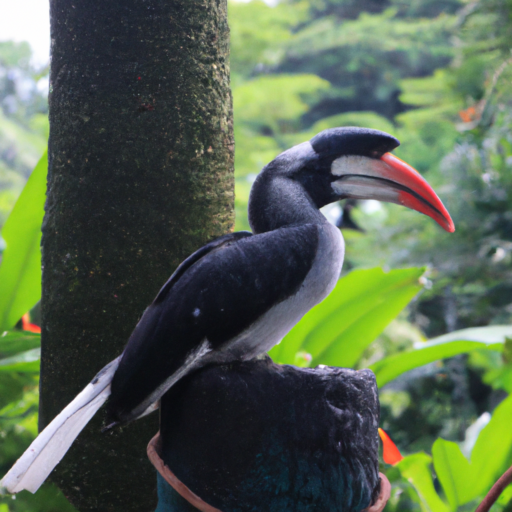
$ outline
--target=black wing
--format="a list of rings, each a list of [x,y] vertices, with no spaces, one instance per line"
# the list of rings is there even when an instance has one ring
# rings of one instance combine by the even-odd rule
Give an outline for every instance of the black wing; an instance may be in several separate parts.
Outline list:
[[[190,267],[210,252],[224,245],[230,244],[246,237],[252,236],[252,232],[244,231],[227,234],[215,239],[199,249],[183,261],[178,267],[158,293],[153,303],[156,304],[163,301],[171,289],[174,285]]]
[[[206,339],[215,350],[245,330],[273,306],[294,294],[301,286],[314,261],[318,244],[318,226],[304,225],[251,236],[246,233],[238,233],[218,239],[195,253],[182,264],[162,289],[153,303],[146,311],[130,337],[112,384],[112,394],[107,407],[108,422],[128,422],[140,413],[140,407],[150,395],[182,366],[188,355]]]

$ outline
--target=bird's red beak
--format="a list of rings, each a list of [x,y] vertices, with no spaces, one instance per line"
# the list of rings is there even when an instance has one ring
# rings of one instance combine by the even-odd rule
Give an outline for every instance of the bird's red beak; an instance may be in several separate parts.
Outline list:
[[[420,212],[432,218],[444,229],[451,233],[455,231],[454,224],[448,212],[439,198],[427,181],[410,165],[390,153],[386,153],[380,158],[388,167],[383,177],[403,186],[403,190],[399,191],[399,200],[402,205]]]
[[[331,169],[332,174],[338,178],[331,185],[341,199],[350,197],[358,199],[373,199],[400,204],[425,214],[432,218],[446,231],[451,232],[455,230],[454,224],[448,212],[435,192],[423,177],[411,166],[390,153],[386,153],[378,159],[368,157],[351,155],[341,157],[333,162]]]

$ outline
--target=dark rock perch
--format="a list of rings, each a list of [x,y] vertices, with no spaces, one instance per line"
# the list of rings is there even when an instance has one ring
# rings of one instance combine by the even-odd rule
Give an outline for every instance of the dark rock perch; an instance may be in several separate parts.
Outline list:
[[[276,365],[268,359],[220,366],[207,367],[183,379],[163,397],[161,405],[161,435],[156,448],[166,465],[180,482],[206,503],[206,510],[228,512],[244,512],[361,511],[376,501],[380,488],[378,465],[378,438],[379,406],[375,379],[372,372],[325,367],[307,369]],[[177,512],[199,510],[185,501],[159,474],[159,504],[157,512]]]

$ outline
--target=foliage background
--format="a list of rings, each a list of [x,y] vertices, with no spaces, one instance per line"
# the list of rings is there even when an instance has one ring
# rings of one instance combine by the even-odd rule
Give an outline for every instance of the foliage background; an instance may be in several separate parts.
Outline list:
[[[400,207],[371,201],[329,206],[324,213],[342,228],[347,247],[344,275],[352,270],[329,299],[309,314],[271,354],[275,360],[302,365],[326,364],[373,368],[381,386],[382,426],[393,438],[407,458],[394,467],[382,465],[394,487],[387,511],[418,510],[430,511],[473,510],[500,472],[512,464],[512,398],[512,345],[509,340],[512,311],[512,2],[508,0],[412,0],[282,0],[273,5],[256,0],[246,3],[230,1],[230,18],[232,43],[231,66],[235,116],[237,229],[249,229],[246,212],[250,185],[261,168],[279,153],[327,128],[346,125],[365,126],[390,132],[403,142],[395,152],[427,177],[451,213],[458,231],[449,236],[428,218]],[[0,314],[18,310],[12,306],[32,308],[32,321],[38,323],[37,280],[32,274],[10,271],[8,250],[17,244],[35,258],[28,217],[10,215],[11,228],[3,225],[45,148],[48,132],[46,97],[38,86],[48,70],[35,68],[30,59],[30,47],[25,43],[1,42],[0,47],[0,220],[3,260],[0,269]],[[1,326],[10,333],[0,338],[0,471],[5,471],[36,434],[38,336],[21,332],[17,317]],[[47,484],[36,498],[26,494],[0,500],[0,512],[73,510],[55,488]],[[512,511],[512,491],[508,489],[494,510]],[[34,201],[29,198],[17,210],[30,213]],[[41,212],[34,207],[30,219],[38,219]],[[361,294],[346,294],[349,284]],[[44,194],[44,181],[34,193]]]

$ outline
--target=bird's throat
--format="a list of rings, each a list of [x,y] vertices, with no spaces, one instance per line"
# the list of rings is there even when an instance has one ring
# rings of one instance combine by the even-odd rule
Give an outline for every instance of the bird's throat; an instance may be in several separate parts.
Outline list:
[[[288,226],[294,226],[304,224],[315,224],[328,222],[320,212],[307,192],[300,183],[290,178],[279,176],[272,176],[264,172],[257,178],[251,190],[249,202],[249,222],[255,234],[262,233]]]

